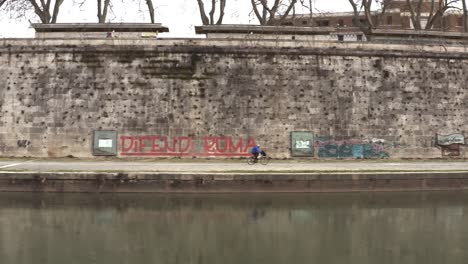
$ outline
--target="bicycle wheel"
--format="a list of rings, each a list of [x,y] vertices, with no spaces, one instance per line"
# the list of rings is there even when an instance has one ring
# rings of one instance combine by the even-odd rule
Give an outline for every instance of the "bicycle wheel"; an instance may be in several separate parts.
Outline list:
[[[255,162],[255,158],[252,156],[247,159],[247,163],[250,165],[253,165]]]
[[[270,158],[268,157],[262,157],[262,159],[260,159],[260,163],[263,165],[267,165],[270,161]]]

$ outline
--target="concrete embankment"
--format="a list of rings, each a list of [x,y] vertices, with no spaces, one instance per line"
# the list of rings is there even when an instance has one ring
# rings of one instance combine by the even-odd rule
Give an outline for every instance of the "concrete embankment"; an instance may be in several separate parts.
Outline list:
[[[153,172],[143,173],[127,172],[9,172],[0,172],[0,191],[7,192],[146,192],[211,192],[215,193],[220,192],[342,192],[365,191],[417,191],[440,190],[463,190],[468,189],[468,171],[434,172],[392,172],[380,173],[374,172],[300,173],[253,173],[249,172],[229,173],[209,172],[205,173]]]

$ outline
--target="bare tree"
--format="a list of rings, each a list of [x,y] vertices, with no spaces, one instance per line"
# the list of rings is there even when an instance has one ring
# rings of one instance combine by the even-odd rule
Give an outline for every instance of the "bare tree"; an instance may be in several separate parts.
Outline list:
[[[366,34],[370,33],[372,29],[377,27],[382,24],[382,19],[391,3],[391,0],[348,0],[351,5],[353,9],[354,16],[353,17],[353,24],[358,27]],[[377,10],[373,12],[373,3]]]
[[[107,17],[110,11],[111,12],[112,12],[113,6],[113,2],[115,1],[107,0],[97,0],[97,12],[98,22],[101,23],[106,23]],[[152,0],[145,0],[148,11],[150,17],[151,23],[155,23],[155,14],[153,2]],[[140,5],[141,1],[142,0],[137,0],[139,1],[134,1],[134,3]],[[85,3],[83,1],[81,4]]]
[[[415,30],[432,30],[436,24],[441,22],[447,11],[451,9],[459,9],[460,1],[463,6],[464,12],[463,24],[466,32],[468,29],[468,24],[467,19],[466,0],[406,0],[405,8],[410,15],[409,18]],[[392,0],[348,0],[353,8],[354,14],[354,24],[359,27],[365,34],[369,33],[372,29],[377,27],[382,24],[382,19],[388,6],[392,4]],[[378,5],[375,11],[372,11],[373,6],[373,2]],[[361,19],[364,17],[364,24]],[[441,30],[445,30],[442,27]]]
[[[57,21],[58,16],[60,8],[64,0],[55,0],[55,3],[52,3],[52,0],[46,0],[48,1],[40,0],[41,1],[33,0],[29,0],[34,9],[35,14],[37,15],[43,24],[56,23]]]
[[[362,8],[368,6],[363,3],[356,0],[349,0],[349,2],[351,5],[353,9],[353,23],[355,26],[360,28],[365,34],[370,33],[371,27],[369,23],[363,22],[363,20],[361,18]]]
[[[41,1],[33,0],[29,0],[30,4],[33,6],[35,14],[37,15],[43,24],[56,23],[57,21],[59,11],[62,4],[64,0],[55,0],[55,3],[52,3],[52,0],[46,0],[48,1],[40,0]]]
[[[29,1],[25,0],[2,0],[1,5],[1,11],[9,16],[9,18],[14,19],[19,19],[24,17],[27,11],[31,10],[32,6],[30,5]]]
[[[226,0],[211,0],[211,9],[209,13],[209,18],[206,14],[205,7],[203,0],[197,0],[199,8],[201,20],[202,20],[203,25],[212,25],[214,24],[221,25],[225,14],[224,12],[226,4]],[[215,19],[215,15],[217,7],[218,7],[218,17],[219,18]],[[218,6],[219,3],[219,8]]]
[[[0,6],[4,11],[8,12],[17,18],[24,17],[26,12],[33,10],[39,19],[41,23],[46,24],[52,23],[56,23],[61,6],[64,0],[4,0],[0,0]]]
[[[98,22],[101,23],[105,23],[111,1],[109,0],[104,0],[104,3],[103,0],[97,0],[98,14],[97,12]]]
[[[406,0],[406,7],[410,14],[410,19],[412,23],[415,30],[431,30],[437,22],[442,20],[444,15],[448,10],[452,9],[456,9],[460,1],[464,4],[465,0],[429,0],[431,1],[423,0]],[[428,17],[422,17],[421,14],[425,12],[429,13]],[[427,10],[428,7],[426,6],[429,2],[429,10]],[[443,30],[443,28],[440,29]]]
[[[251,0],[252,7],[254,13],[261,25],[280,25],[294,8],[295,4],[297,3],[297,0],[271,0],[273,1],[265,0]],[[275,19],[278,15],[279,19]]]
[[[155,15],[154,6],[152,0],[146,0],[146,5],[147,3],[148,10],[150,17],[151,23],[155,23]]]

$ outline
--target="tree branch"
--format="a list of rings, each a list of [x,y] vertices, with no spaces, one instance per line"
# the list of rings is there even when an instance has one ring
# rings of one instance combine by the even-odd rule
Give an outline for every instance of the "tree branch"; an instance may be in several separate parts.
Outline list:
[[[58,16],[60,7],[62,4],[64,0],[56,0],[54,7],[51,23],[56,23]],[[106,0],[109,1],[111,0]]]
[[[253,10],[256,16],[259,21],[260,24],[262,25],[266,24],[265,23],[264,15],[262,18],[262,16],[259,12],[255,0],[251,0],[251,5],[252,3]],[[265,9],[262,10],[265,12]]]
[[[278,23],[279,24],[281,24],[289,13],[293,8],[295,5],[297,1],[298,0],[292,0],[290,3],[289,7],[288,8],[285,12],[281,17]]]
[[[154,6],[152,0],[146,0],[146,1],[148,8],[148,9],[150,16],[151,23],[155,24],[155,17]]]
[[[37,0],[29,0],[29,1],[33,7],[36,14],[40,19],[41,21],[41,23],[46,24],[49,22],[45,16],[42,10],[36,1]]]
[[[216,0],[212,0],[211,9],[209,13],[210,17],[210,24],[212,25],[214,22],[214,16],[216,5]]]
[[[200,14],[202,21],[203,25],[209,25],[209,20],[205,12],[204,5],[203,1],[201,0],[197,0],[199,7]]]
[[[220,0],[220,14],[218,20],[216,24],[218,25],[222,24],[223,18],[225,13],[224,12],[226,4],[226,0]]]
[[[410,16],[411,20],[413,23],[413,25],[416,30],[420,30],[421,28],[420,21],[416,19],[416,15],[411,3],[410,0],[406,0],[407,6],[410,12]]]

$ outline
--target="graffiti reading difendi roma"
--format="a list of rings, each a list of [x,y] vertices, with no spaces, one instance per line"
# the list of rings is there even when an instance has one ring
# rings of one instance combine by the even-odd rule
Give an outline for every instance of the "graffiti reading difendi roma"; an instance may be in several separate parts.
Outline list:
[[[231,137],[214,137],[210,136],[198,138],[184,136],[178,137],[156,136],[120,136],[121,150],[121,155],[126,156],[207,156],[230,157],[235,157],[250,156],[250,149],[256,144],[254,138],[242,139],[244,138],[234,139]]]

